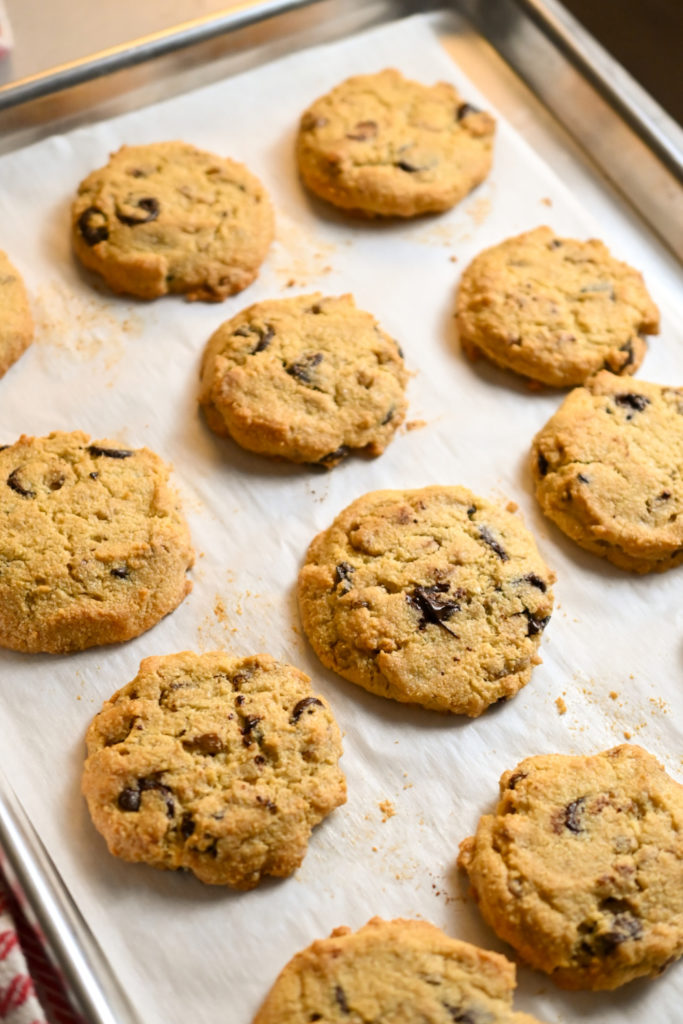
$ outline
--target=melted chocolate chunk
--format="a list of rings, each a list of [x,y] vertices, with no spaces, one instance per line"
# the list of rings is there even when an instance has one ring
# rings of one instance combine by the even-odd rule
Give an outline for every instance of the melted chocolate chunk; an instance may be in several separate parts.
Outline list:
[[[493,536],[489,529],[485,525],[479,526],[479,534],[481,538],[501,559],[504,563],[509,560],[509,556],[497,540]]]
[[[350,1010],[345,993],[340,985],[335,986],[334,997],[341,1011],[346,1014],[350,1014]]]
[[[448,584],[442,583],[430,587],[416,586],[411,593],[406,594],[406,601],[422,614],[418,626],[421,631],[425,629],[428,624],[434,624],[440,626],[453,636],[458,636],[445,623],[456,611],[460,611],[460,605],[451,600],[444,599],[441,595],[448,593]]]
[[[119,794],[117,803],[120,809],[127,812],[137,812],[140,806],[141,796],[139,789],[126,788]]]
[[[263,755],[256,755],[253,760],[257,765],[261,765],[265,763],[266,759]]]
[[[566,805],[564,812],[564,826],[573,833],[578,834],[584,831],[581,820],[586,797],[580,797]]]
[[[181,835],[185,838],[189,838],[194,833],[196,825],[191,814],[185,813],[182,818],[180,829]]]
[[[335,586],[341,584],[343,592],[347,592],[353,587],[352,578],[355,568],[345,561],[335,566],[334,574],[335,578]]]
[[[296,362],[286,368],[286,373],[304,384],[312,384],[312,372],[320,363],[323,359],[323,354],[318,352],[310,355],[306,355]]]
[[[561,247],[563,244],[562,240],[555,238],[548,243],[548,247],[551,249],[555,249]]]
[[[8,487],[23,497],[32,498],[36,498],[36,492],[24,487],[19,481],[18,476],[20,469],[16,467],[9,475],[6,481]]]
[[[394,166],[408,173],[415,173],[423,169],[418,166],[412,164],[407,161],[402,160],[395,162]]]
[[[395,414],[395,406],[391,406],[390,408],[381,422],[381,425],[385,425],[389,423],[393,418]]]
[[[264,806],[265,806],[268,811],[273,814],[277,813],[278,808],[276,804],[271,800],[260,795],[256,795],[256,802]]]
[[[453,1020],[457,1024],[492,1024],[494,1017],[487,1011],[483,1011],[470,1009],[466,1009],[461,1006],[456,1006],[444,1002],[443,1005]]]
[[[528,773],[523,771],[519,771],[514,773],[509,779],[507,788],[513,791],[516,787],[518,782],[527,777]]]
[[[619,351],[628,353],[626,361],[621,364],[621,370],[633,364],[635,357],[632,341],[629,339],[625,344],[620,347]]]
[[[98,479],[99,474],[97,471],[93,471],[89,473],[90,478],[94,480]]]
[[[537,461],[538,470],[540,475],[543,477],[547,474],[549,467],[549,463],[547,459],[542,452],[539,451]]]
[[[321,457],[316,464],[321,466],[330,467],[336,464],[348,455],[350,450],[348,446],[342,445],[337,449]]]
[[[156,220],[160,212],[160,205],[158,200],[153,197],[144,197],[131,204],[125,204],[136,208],[137,212],[133,214],[124,214],[117,209],[116,216],[121,223],[131,226],[149,222]]]
[[[527,629],[527,636],[533,636],[543,632],[550,619],[550,615],[543,618],[536,618],[529,610],[525,608],[523,613],[526,617],[528,622]]]
[[[537,575],[532,573],[527,575],[523,577],[523,581],[526,582],[535,587],[543,592],[547,592],[547,584]]]
[[[629,408],[635,411],[643,411],[650,402],[650,399],[642,395],[634,393],[627,393],[613,396],[615,403],[623,407]]]
[[[92,247],[99,243],[108,239],[109,235],[106,215],[96,207],[92,206],[83,211],[78,220],[78,228],[83,238],[87,245]]]
[[[613,914],[610,930],[603,932],[596,932],[597,924],[593,922],[585,922],[579,926],[579,932],[586,936],[580,943],[578,952],[580,958],[606,957],[613,953],[618,946],[627,941],[642,939],[643,931],[642,923],[629,908]],[[607,899],[601,905],[601,909],[608,910],[612,907],[628,908],[628,904],[623,900]]]
[[[90,445],[87,449],[91,456],[96,457],[106,457],[116,459],[124,459],[133,456],[134,452],[132,450],[114,449],[105,448],[94,445]]]
[[[55,491],[59,490],[63,486],[65,482],[65,478],[63,474],[59,474],[54,476],[49,480],[48,485],[51,491]]]
[[[366,141],[376,137],[378,133],[378,126],[376,122],[369,120],[357,123],[351,132],[347,133],[346,137],[351,140],[362,141]]]
[[[268,348],[275,333],[274,329],[269,325],[264,328],[253,325],[243,325],[234,332],[234,336],[247,337],[250,335],[255,335],[259,338],[256,346],[250,351],[252,355],[263,351]]]
[[[477,511],[476,506],[472,505],[467,510],[467,515],[470,520],[472,520],[476,512]]]
[[[217,734],[213,733],[205,733],[191,740],[181,742],[183,747],[187,752],[194,753],[199,753],[208,756],[214,756],[222,752],[225,748],[223,742]]]
[[[582,483],[587,484],[590,482],[588,477],[581,473],[580,472],[577,476],[577,480],[581,482]]]
[[[129,579],[129,569],[126,567],[116,567],[110,570],[110,576],[120,579]]]
[[[289,723],[294,724],[298,721],[305,710],[313,705],[325,706],[318,698],[312,697],[306,697],[299,701],[294,708]]]
[[[173,818],[174,814],[174,802],[171,789],[160,782],[159,780],[152,777],[147,777],[139,780],[139,788],[140,792],[147,791],[157,791],[161,793],[165,800],[167,817]]]
[[[480,109],[466,102],[464,102],[458,106],[456,113],[456,120],[461,121],[470,114],[480,113]]]
[[[261,716],[246,716],[243,720],[243,726],[241,730],[241,733],[243,737],[243,745],[248,746],[254,741],[251,737],[251,733],[261,719]]]
[[[611,930],[600,937],[605,954],[609,954],[618,946],[624,942],[631,940],[637,940],[642,938],[643,930],[641,921],[630,913],[622,913],[614,917]]]

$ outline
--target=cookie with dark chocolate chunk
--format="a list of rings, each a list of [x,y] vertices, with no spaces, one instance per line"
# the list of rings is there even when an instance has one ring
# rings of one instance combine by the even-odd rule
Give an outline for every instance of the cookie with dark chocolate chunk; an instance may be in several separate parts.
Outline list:
[[[683,786],[669,777],[660,763],[641,747],[625,744],[593,756],[544,755],[528,758],[500,779],[500,799],[494,814],[481,817],[475,835],[462,842],[458,864],[468,872],[474,896],[485,919],[531,966],[546,972],[561,987],[571,989],[612,989],[638,977],[659,975],[669,963],[683,955]]]
[[[123,148],[112,155],[107,165],[91,173],[80,185],[72,210],[72,238],[75,251],[82,264],[100,274],[114,291],[150,299],[177,292],[192,300],[219,301],[247,287],[254,280],[273,238],[273,211],[264,187],[242,164],[198,149],[184,142],[164,142]]]
[[[301,118],[297,142],[297,157],[302,180],[311,191],[339,207],[372,216],[410,217],[428,212],[443,211],[453,206],[484,180],[490,171],[495,123],[491,116],[464,102],[451,83],[440,82],[431,87],[405,78],[396,69],[387,69],[375,74],[354,76],[314,102]]]
[[[540,1024],[534,1017],[513,1011],[512,1000],[516,982],[514,965],[504,957],[450,937],[429,922],[399,919],[388,922],[375,917],[355,933],[346,927],[336,928],[328,938],[317,941],[299,953],[283,968],[252,1024],[342,1024],[385,1021],[394,1024],[455,1024]]]
[[[292,666],[280,663],[265,654],[237,659],[223,652],[185,653],[144,659],[134,680],[113,695],[90,725],[87,737],[88,753],[82,785],[94,824],[115,856],[165,869],[187,868],[206,883],[251,889],[266,875],[283,877],[292,873],[303,860],[312,828],[346,799],[345,779],[337,764],[341,753],[341,736],[328,705],[312,693],[309,678]]]
[[[604,370],[570,393],[555,414],[537,434],[532,444],[531,465],[538,500],[545,514],[582,547],[624,569],[640,573],[665,571],[683,563],[683,389],[636,380],[625,380]]]
[[[419,490],[371,492],[356,500],[311,544],[297,586],[303,627],[320,661],[344,677],[381,696],[474,717],[500,699],[511,697],[530,680],[543,632],[552,612],[554,574],[544,565],[533,538],[517,515],[460,487],[434,486]]]
[[[203,359],[200,400],[210,427],[218,434],[232,436],[242,447],[255,452],[330,468],[354,450],[378,456],[389,443],[405,417],[407,372],[398,344],[382,330],[372,315],[357,308],[351,295],[324,297],[317,293],[255,304],[220,326],[210,339]]]
[[[26,290],[23,281],[18,272],[8,259],[6,253],[0,250],[0,378],[4,375],[9,368],[22,354],[33,340],[33,323]]]

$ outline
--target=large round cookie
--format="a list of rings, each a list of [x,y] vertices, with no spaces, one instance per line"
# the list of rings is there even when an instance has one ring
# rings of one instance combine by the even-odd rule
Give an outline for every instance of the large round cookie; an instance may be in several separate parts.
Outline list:
[[[491,165],[495,120],[462,100],[453,85],[442,82],[430,87],[404,78],[397,70],[388,69],[378,73],[350,78],[316,101],[302,116],[297,141],[297,159],[303,181],[313,192],[337,206],[371,215],[411,216],[448,209],[464,197],[487,176]]]
[[[303,860],[312,827],[346,799],[345,780],[337,764],[342,750],[339,730],[327,705],[312,693],[308,676],[263,654],[238,659],[220,651],[203,654],[185,653],[144,659],[136,678],[107,701],[88,729],[88,753],[82,786],[96,828],[103,834],[112,853],[126,860],[146,862],[158,868],[187,868],[204,882],[250,889],[265,875],[288,876]]]
[[[192,587],[185,574],[194,561],[189,532],[179,507],[178,498],[168,485],[168,467],[149,449],[123,449],[115,442],[106,440],[91,442],[84,432],[54,433],[42,438],[23,437],[0,451],[0,646],[28,652],[66,652],[129,639],[146,630],[178,605]]]
[[[323,664],[377,695],[475,717],[499,699],[512,696],[529,681],[542,634],[552,611],[551,574],[540,557],[533,539],[517,516],[461,487],[432,486],[420,490],[371,492],[354,501],[311,543],[297,586],[303,626],[314,649]]]
[[[531,462],[537,497],[544,513],[578,544],[620,567],[637,572],[663,571],[683,563],[683,390],[637,380],[626,380],[604,371],[570,393],[560,407],[533,440]]]
[[[623,745],[594,756],[545,755],[527,758],[500,779],[500,799],[494,814],[481,817],[475,836],[462,842],[459,863],[469,874],[476,900],[486,921],[533,966],[550,974],[559,986],[572,989],[612,989],[639,976],[657,976],[671,961],[683,955],[683,787],[669,777],[655,758],[640,747]]]
[[[210,426],[219,434],[230,434],[241,446],[256,452],[283,457],[293,461],[333,465],[353,449],[362,449],[373,455],[381,454],[405,416],[407,374],[398,345],[382,331],[372,315],[356,308],[351,295],[325,299],[319,293],[255,304],[221,326],[210,339],[204,356],[200,398]]]
[[[515,985],[515,967],[503,956],[451,938],[426,921],[397,919],[389,922],[375,917],[355,933],[346,927],[336,928],[328,938],[317,941],[296,955],[283,969],[252,1024],[309,1024],[317,1021],[323,1024],[419,1024],[454,1024],[538,1024],[533,1017],[512,1010],[512,998]]]
[[[463,347],[473,356],[482,353],[499,365],[546,384],[559,387],[578,385],[603,367],[622,374],[633,374],[642,362],[647,346],[643,335],[659,332],[659,313],[645,287],[640,272],[613,258],[603,243],[595,239],[584,242],[559,237],[548,227],[541,227],[505,241],[480,253],[465,270],[459,287],[456,312],[458,328]]]
[[[260,182],[243,165],[178,141],[130,147],[124,146],[112,155],[107,165],[93,172],[82,182],[72,208],[73,244],[80,261],[87,267],[102,275],[113,290],[150,300],[171,293],[184,293],[189,300],[219,301],[247,287],[255,277],[273,238],[273,214],[271,204]]]
[[[27,293],[22,279],[3,251],[0,250],[0,378],[4,375],[11,365],[16,361],[29,345],[33,336],[33,322],[29,306]]]

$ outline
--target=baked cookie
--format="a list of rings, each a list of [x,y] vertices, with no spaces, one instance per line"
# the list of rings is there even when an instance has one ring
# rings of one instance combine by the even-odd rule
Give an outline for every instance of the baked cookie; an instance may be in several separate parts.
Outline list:
[[[112,853],[128,861],[141,861],[163,869],[188,868],[203,882],[249,889],[257,885],[263,875],[288,876],[301,864],[313,826],[346,800],[345,779],[337,764],[342,751],[339,730],[327,705],[311,691],[309,678],[292,666],[280,663],[265,654],[237,659],[221,651],[198,655],[188,652],[142,660],[137,677],[108,700],[91,724],[87,736],[88,755],[82,785],[95,826],[105,838]]]
[[[252,1024],[308,1024],[315,1021],[325,1024],[381,1024],[454,1024],[538,1024],[533,1017],[512,1010],[512,997],[516,983],[515,966],[503,956],[451,938],[435,926],[424,921],[399,919],[387,922],[376,917],[355,933],[346,927],[336,928],[327,939],[319,940],[297,954],[283,969]]]
[[[373,693],[400,701],[475,717],[499,699],[511,697],[528,682],[534,665],[540,662],[537,651],[554,602],[550,585],[555,579],[541,559],[533,539],[519,517],[461,487],[433,486],[418,490],[371,492],[354,501],[310,546],[298,582],[299,605],[305,633],[323,664]]]
[[[77,256],[86,267],[100,274],[114,291],[150,300],[170,293],[183,293],[190,300],[220,301],[245,288],[255,279],[273,238],[273,214],[271,204],[260,182],[242,165],[179,141],[120,148],[104,167],[93,172],[82,182],[72,208],[73,242]]]
[[[32,341],[33,335],[33,323],[25,287],[20,276],[3,251],[0,250],[0,378],[4,375],[9,368],[20,356]]]
[[[646,289],[640,272],[613,258],[604,244],[594,239],[584,242],[557,237],[549,227],[542,227],[506,240],[480,253],[464,271],[458,291],[456,315],[461,344],[472,357],[482,353],[495,363],[544,384],[561,387],[578,385],[603,368],[622,374],[633,374],[639,367],[647,350],[645,335],[659,333],[659,312]]]
[[[612,989],[637,977],[658,975],[670,962],[683,955],[683,786],[671,779],[655,758],[640,747],[625,744],[594,756],[545,755],[527,758],[500,779],[500,798],[495,814],[482,816],[475,835],[461,843],[459,865],[469,873],[474,896],[487,923],[532,966],[548,973],[560,987],[571,989]]]
[[[683,389],[640,381],[626,381],[604,370],[571,393],[533,440],[531,463],[538,501],[546,515],[581,546],[623,568],[641,573],[667,570],[683,562]]]
[[[491,116],[464,102],[452,84],[442,82],[430,87],[404,78],[397,70],[388,69],[378,73],[351,77],[312,104],[302,116],[297,141],[298,166],[304,183],[314,193],[337,206],[370,215],[409,217],[448,209],[463,198],[486,177],[490,169],[495,122]]]
[[[262,302],[248,308],[223,325],[212,335],[204,355],[200,398],[210,427],[218,434],[231,435],[244,449],[283,457],[292,461],[334,465],[353,449],[361,449],[375,456],[382,452],[405,417],[406,403],[404,391],[408,377],[398,344],[385,334],[371,315],[356,308],[352,295],[325,299],[318,293],[299,297]]]
[[[22,436],[17,442],[0,450],[0,646],[27,652],[64,652],[131,639],[149,628],[179,604],[192,587],[185,574],[194,561],[189,532],[179,507],[178,498],[168,485],[168,467],[149,449],[123,450],[115,441],[90,441],[86,434],[56,432],[42,438]]]

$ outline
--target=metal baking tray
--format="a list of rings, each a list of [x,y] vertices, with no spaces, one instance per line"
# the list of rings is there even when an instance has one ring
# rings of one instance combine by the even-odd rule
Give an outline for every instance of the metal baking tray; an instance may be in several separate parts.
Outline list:
[[[473,27],[578,142],[652,230],[680,258],[683,254],[683,132],[555,0],[455,0],[450,4],[403,0],[263,0],[178,26],[0,88],[0,153],[10,152],[46,136],[131,110],[259,65],[287,53],[332,40],[409,15],[450,6],[470,20]],[[5,854],[0,862],[14,888],[30,907],[82,1015],[93,1024],[134,1024],[140,1022],[6,779],[0,773],[0,846]]]

